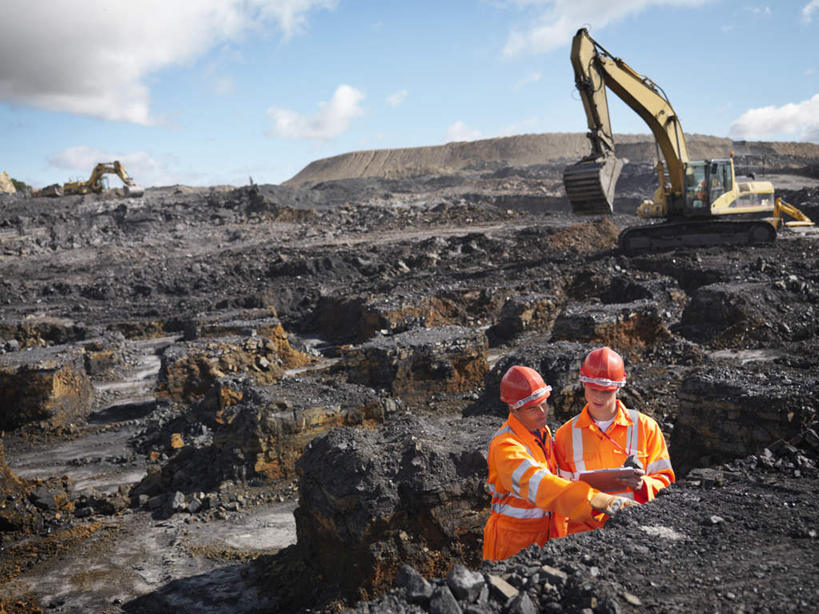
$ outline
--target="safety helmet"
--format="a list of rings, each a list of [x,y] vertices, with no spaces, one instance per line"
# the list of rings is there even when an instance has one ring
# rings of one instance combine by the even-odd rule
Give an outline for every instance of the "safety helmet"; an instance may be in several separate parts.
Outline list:
[[[625,385],[626,378],[623,359],[618,353],[608,347],[602,347],[591,352],[587,355],[580,370],[580,379],[583,384],[595,389],[607,391],[617,390]]]
[[[510,409],[517,409],[542,402],[550,396],[551,387],[545,384],[539,373],[533,369],[524,366],[514,365],[507,370],[500,383],[500,399],[509,405]]]

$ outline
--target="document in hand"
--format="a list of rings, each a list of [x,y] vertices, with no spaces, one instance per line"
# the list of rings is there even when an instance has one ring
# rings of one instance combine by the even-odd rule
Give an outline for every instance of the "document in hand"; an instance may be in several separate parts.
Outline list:
[[[630,467],[618,467],[620,468],[605,469],[586,472],[579,475],[578,479],[585,482],[594,488],[606,492],[623,490],[623,485],[616,480],[630,477],[634,475],[635,469]]]

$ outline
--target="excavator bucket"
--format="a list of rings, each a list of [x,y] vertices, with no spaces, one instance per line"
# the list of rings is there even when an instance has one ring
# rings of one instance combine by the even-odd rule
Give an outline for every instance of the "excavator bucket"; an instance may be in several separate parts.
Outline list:
[[[139,197],[143,195],[145,191],[143,187],[135,184],[124,184],[124,194],[129,197]]]
[[[563,181],[567,196],[573,212],[579,214],[613,214],[613,206],[615,186],[623,166],[623,161],[611,155],[589,160],[582,160],[565,168],[563,175]]]

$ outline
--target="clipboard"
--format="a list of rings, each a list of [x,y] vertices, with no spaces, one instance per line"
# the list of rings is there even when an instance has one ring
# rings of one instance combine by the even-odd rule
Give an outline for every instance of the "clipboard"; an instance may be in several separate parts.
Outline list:
[[[588,484],[594,488],[603,492],[623,490],[623,486],[616,481],[622,478],[626,478],[634,475],[634,468],[630,467],[620,467],[587,472],[579,474],[578,481],[582,481]]]

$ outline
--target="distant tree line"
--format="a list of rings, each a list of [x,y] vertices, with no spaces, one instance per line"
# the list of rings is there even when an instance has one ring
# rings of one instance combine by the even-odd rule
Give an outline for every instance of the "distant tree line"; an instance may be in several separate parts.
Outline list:
[[[18,192],[25,191],[33,191],[33,188],[24,182],[16,179],[12,177],[11,181],[15,188]]]

